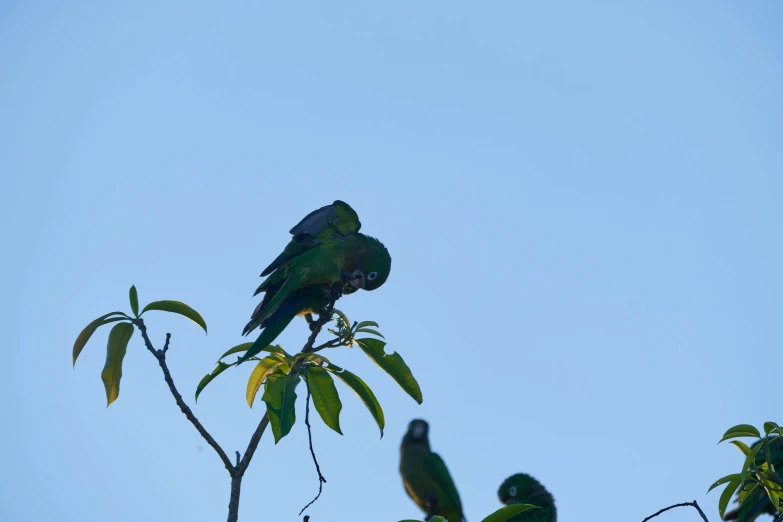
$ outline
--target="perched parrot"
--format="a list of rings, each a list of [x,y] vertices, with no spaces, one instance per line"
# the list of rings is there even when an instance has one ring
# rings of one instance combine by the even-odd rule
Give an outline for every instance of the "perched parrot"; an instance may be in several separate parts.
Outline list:
[[[361,224],[356,213],[348,204],[338,200],[309,214],[289,231],[294,236],[282,253],[262,272],[261,277],[268,276],[255,291],[254,296],[264,291],[264,298],[254,311],[242,334],[246,335],[259,326],[264,329],[251,348],[242,357],[242,361],[252,357],[271,344],[296,316],[319,312],[330,302],[332,284],[343,281],[342,293],[351,293],[357,289],[374,290],[384,284],[390,274],[391,258],[388,251],[379,240],[358,232]]]
[[[519,473],[507,478],[501,485],[498,491],[498,496],[501,502],[506,505],[517,504],[533,504],[540,509],[532,509],[519,514],[509,520],[509,522],[556,522],[556,509],[553,497],[540,482],[531,476],[523,473]]]
[[[407,432],[402,439],[401,448],[400,471],[406,491],[416,504],[430,516],[439,515],[445,518],[450,522],[463,522],[465,519],[461,502],[457,489],[443,461],[439,455],[431,451],[428,436],[429,427],[427,421],[417,419],[410,422]]]
[[[737,502],[743,501],[739,507],[729,512],[725,513],[723,520],[727,521],[732,520],[739,522],[752,522],[758,517],[763,514],[775,515],[776,510],[766,493],[760,486],[751,492],[750,498],[745,498],[749,492],[741,490]],[[774,437],[770,442],[770,460],[778,475],[783,475],[783,436]],[[755,465],[760,467],[766,460],[766,454],[763,448],[756,454]],[[764,442],[760,439],[750,447],[753,449]]]

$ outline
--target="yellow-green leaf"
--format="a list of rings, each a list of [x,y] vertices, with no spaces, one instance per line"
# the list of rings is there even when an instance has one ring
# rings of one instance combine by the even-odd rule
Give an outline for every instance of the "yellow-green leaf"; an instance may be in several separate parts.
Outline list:
[[[186,304],[178,301],[168,300],[163,300],[161,301],[157,301],[147,304],[141,312],[142,316],[146,312],[156,310],[174,313],[181,315],[191,320],[204,329],[205,333],[207,332],[207,326],[205,321],[199,313]]]
[[[129,297],[131,309],[135,317],[138,317],[138,311],[139,307],[137,290],[135,285],[131,285],[129,292]]]
[[[111,312],[96,319],[87,325],[78,335],[73,347],[73,365],[75,366],[76,360],[93,333],[102,325],[122,320],[128,318],[121,312]],[[120,315],[120,317],[109,318],[114,315]]]
[[[730,441],[730,445],[731,444],[738,448],[743,454],[747,456],[750,451],[750,449],[746,444],[741,441],[737,440],[734,440]]]
[[[294,390],[301,380],[297,373],[285,375],[273,374],[268,377],[262,399],[266,404],[269,418],[276,444],[289,433],[295,422],[295,403],[297,396]]]
[[[236,353],[243,352],[247,351],[253,344],[252,342],[243,343],[238,345],[231,348],[222,355],[220,356],[219,360],[224,358],[229,355]]]
[[[104,384],[107,398],[107,407],[116,400],[119,394],[120,382],[122,375],[122,364],[126,351],[128,343],[133,333],[134,329],[133,325],[128,323],[119,323],[113,327],[110,332],[107,347],[107,355],[105,365],[101,374],[101,378]]]
[[[210,373],[204,376],[201,380],[197,386],[195,394],[196,403],[200,394],[206,386],[220,374],[230,367],[235,364],[228,364],[219,360],[217,367]]]
[[[319,366],[311,366],[307,368],[307,384],[310,390],[314,405],[319,414],[326,425],[338,433],[342,435],[339,421],[339,417],[342,407],[340,399],[332,378],[328,372],[323,368]]]
[[[360,347],[374,362],[394,379],[399,384],[401,388],[420,404],[423,402],[422,394],[419,385],[401,356],[395,352],[391,354],[386,354],[384,348],[386,343],[380,340],[372,338],[362,338],[355,341]]]
[[[341,311],[335,308],[336,309],[333,309],[334,314],[338,315],[341,320],[346,328],[350,328],[350,322],[346,315]]]
[[[252,372],[248,380],[246,392],[246,400],[249,406],[252,408],[256,395],[261,386],[268,376],[272,374],[282,366],[287,366],[283,373],[287,373],[288,367],[284,362],[274,357],[266,357],[260,360]]]

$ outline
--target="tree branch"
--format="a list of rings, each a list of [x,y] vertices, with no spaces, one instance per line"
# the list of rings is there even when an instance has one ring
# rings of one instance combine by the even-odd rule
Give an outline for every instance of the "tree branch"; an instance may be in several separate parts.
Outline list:
[[[692,506],[697,510],[704,522],[709,522],[706,516],[695,500],[692,502],[688,502],[676,504],[662,509],[652,515],[646,518],[641,522],[646,522],[655,517],[656,517],[664,512],[677,507]]]
[[[165,345],[163,350],[156,350],[149,339],[143,319],[139,318],[133,321],[140,331],[146,347],[158,361],[164,375],[164,378],[181,411],[194,426],[200,434],[215,451],[223,462],[228,472],[233,476],[235,469],[226,453],[203,426],[183,400],[174,383],[166,362],[166,351],[168,350],[171,334],[167,332]]]
[[[326,481],[322,474],[313,448],[312,441],[311,426],[309,422],[309,407],[311,394],[307,378],[304,378],[307,389],[306,410],[305,423],[308,431],[309,445],[310,451],[318,474],[319,484],[319,491],[315,498],[306,505],[299,513],[300,515],[321,496],[323,484],[327,482]]]

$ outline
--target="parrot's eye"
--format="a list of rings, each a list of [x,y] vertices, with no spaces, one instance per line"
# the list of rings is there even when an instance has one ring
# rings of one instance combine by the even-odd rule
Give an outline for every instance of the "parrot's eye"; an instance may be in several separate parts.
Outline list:
[[[515,486],[511,486],[509,489],[509,494],[511,497],[515,497],[517,493],[517,487]]]
[[[372,272],[368,274],[367,279],[371,281],[377,278],[378,274],[377,272]]]

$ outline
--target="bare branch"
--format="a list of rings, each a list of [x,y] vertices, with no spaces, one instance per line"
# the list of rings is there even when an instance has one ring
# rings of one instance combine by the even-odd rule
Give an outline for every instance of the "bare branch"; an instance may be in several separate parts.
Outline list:
[[[183,400],[174,383],[166,362],[166,352],[168,348],[171,334],[167,334],[165,345],[163,350],[156,350],[149,339],[143,319],[140,318],[133,321],[139,329],[143,338],[146,347],[158,361],[164,375],[164,378],[181,411],[194,426],[200,434],[215,451],[223,462],[228,472],[233,476],[235,469],[226,453],[207,431],[195,416],[191,410]]]
[[[692,502],[688,502],[676,504],[662,509],[652,515],[646,518],[641,522],[646,522],[655,517],[671,509],[678,507],[691,506],[695,508],[699,513],[704,522],[709,522],[706,516],[695,500]]]
[[[307,378],[305,378],[305,383],[307,388],[306,409],[305,423],[308,431],[309,445],[310,451],[318,474],[319,484],[319,491],[315,498],[306,505],[299,513],[300,515],[319,498],[322,492],[323,485],[326,481],[322,474],[313,448],[312,441],[311,426],[309,422],[309,408],[311,392]]]

